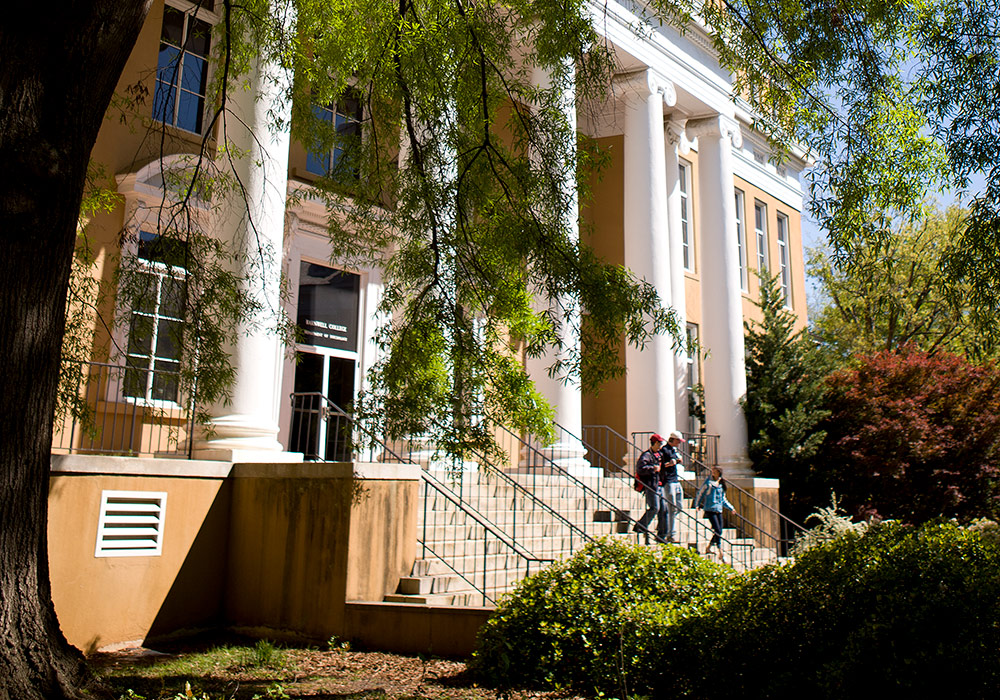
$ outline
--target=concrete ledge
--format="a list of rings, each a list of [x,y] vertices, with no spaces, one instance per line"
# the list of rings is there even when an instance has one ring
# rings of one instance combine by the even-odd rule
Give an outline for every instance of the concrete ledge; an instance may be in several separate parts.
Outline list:
[[[492,607],[460,607],[378,602],[347,602],[345,612],[345,637],[369,648],[402,653],[422,653],[446,656],[469,657],[475,648],[478,631],[494,611]]]
[[[363,480],[391,480],[416,481],[420,479],[420,466],[413,464],[381,463],[361,463],[339,462],[334,463],[304,462],[305,463],[285,464],[243,463],[234,465],[232,473],[233,478],[279,478],[283,479],[294,478],[317,479],[356,478]]]
[[[179,458],[144,458],[117,456],[87,455],[51,455],[51,474],[96,474],[204,478],[227,478],[232,470],[233,463]]]

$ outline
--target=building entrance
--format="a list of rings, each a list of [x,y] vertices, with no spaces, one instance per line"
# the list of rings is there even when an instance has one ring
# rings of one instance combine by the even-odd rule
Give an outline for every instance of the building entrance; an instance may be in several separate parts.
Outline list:
[[[294,377],[294,393],[289,450],[303,453],[308,460],[349,461],[351,457],[351,421],[343,414],[351,412],[354,399],[358,360],[357,352],[360,299],[360,276],[320,265],[303,261],[300,266],[297,322],[303,333],[303,343],[299,345]]]
[[[291,451],[302,452],[307,459],[329,461],[350,461],[350,425],[340,411],[350,412],[354,397],[356,360],[309,352],[300,352],[294,382],[295,401],[293,407],[291,434]]]

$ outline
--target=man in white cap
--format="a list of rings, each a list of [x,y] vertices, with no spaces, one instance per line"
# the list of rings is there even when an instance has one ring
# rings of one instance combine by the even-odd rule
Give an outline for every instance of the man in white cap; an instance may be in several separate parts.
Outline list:
[[[679,478],[678,467],[682,465],[682,460],[678,449],[679,445],[685,442],[680,432],[674,430],[669,433],[665,444],[661,450],[661,468],[659,472],[660,481],[663,488],[663,497],[666,507],[666,529],[665,536],[671,543],[678,543],[678,531],[677,516],[682,508],[682,491]]]

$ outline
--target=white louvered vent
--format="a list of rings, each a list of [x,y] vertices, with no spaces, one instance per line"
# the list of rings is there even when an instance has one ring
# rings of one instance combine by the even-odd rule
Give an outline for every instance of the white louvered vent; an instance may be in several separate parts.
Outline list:
[[[157,556],[161,554],[165,508],[167,496],[166,492],[120,491],[103,491],[96,546],[95,557],[150,556]]]

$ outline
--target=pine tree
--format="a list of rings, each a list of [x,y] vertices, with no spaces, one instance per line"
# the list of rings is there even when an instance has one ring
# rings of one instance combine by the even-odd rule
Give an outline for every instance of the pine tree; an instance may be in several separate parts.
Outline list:
[[[825,378],[828,372],[827,362],[815,347],[804,330],[795,331],[795,316],[785,309],[783,296],[778,286],[777,278],[761,275],[759,303],[763,320],[745,324],[747,356],[747,393],[743,406],[748,425],[749,453],[757,472],[762,476],[780,478],[783,506],[794,517],[814,510],[808,483],[809,461],[821,447],[827,433],[817,426],[830,413],[824,408]]]

